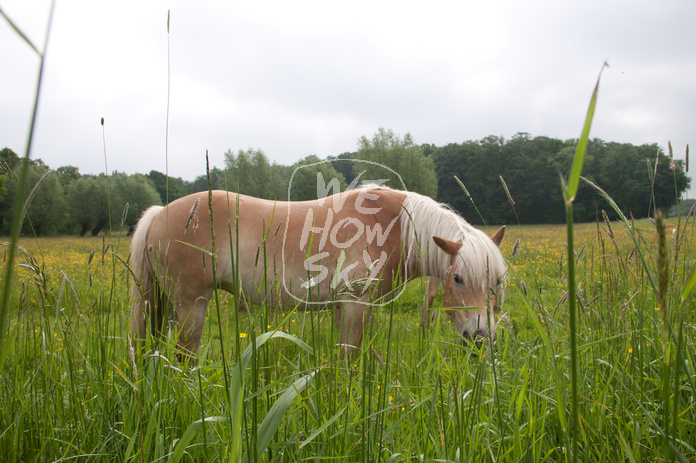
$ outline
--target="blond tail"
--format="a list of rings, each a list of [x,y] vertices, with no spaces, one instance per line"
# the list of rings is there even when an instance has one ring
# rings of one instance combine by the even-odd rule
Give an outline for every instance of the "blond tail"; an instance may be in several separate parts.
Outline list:
[[[147,237],[149,229],[154,219],[164,208],[160,206],[151,206],[142,215],[137,224],[131,243],[131,266],[135,281],[131,286],[131,295],[133,302],[131,316],[131,334],[134,340],[144,341],[146,337],[146,314],[154,308],[155,303],[154,276],[152,267],[147,254]]]

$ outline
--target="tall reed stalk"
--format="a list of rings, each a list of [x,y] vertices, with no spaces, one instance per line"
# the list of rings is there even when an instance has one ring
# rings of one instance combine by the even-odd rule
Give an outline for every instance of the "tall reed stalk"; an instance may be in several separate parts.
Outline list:
[[[41,52],[0,7],[0,13],[15,31],[30,47],[40,57],[40,62],[36,86],[34,101],[24,157],[19,176],[19,181],[14,201],[9,248],[7,254],[1,299],[0,300],[0,348],[2,348],[6,329],[7,318],[9,310],[9,300],[17,241],[20,233],[26,209],[24,203],[28,180],[28,170],[32,144],[42,84],[45,58],[47,52],[55,4],[55,0],[51,4],[43,48]]]
[[[570,353],[571,371],[571,395],[572,413],[569,425],[572,445],[571,462],[577,461],[578,455],[578,449],[577,434],[580,423],[578,409],[578,382],[576,305],[577,301],[576,286],[574,239],[573,232],[573,203],[577,193],[585,155],[589,138],[589,134],[595,110],[601,74],[607,63],[604,63],[592,94],[581,135],[578,141],[571,171],[567,182],[563,186],[566,214],[567,236],[568,291],[569,313]]]

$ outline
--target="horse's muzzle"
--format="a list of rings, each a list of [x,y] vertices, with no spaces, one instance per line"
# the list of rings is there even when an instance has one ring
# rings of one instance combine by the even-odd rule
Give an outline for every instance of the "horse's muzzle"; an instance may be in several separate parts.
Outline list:
[[[473,344],[479,349],[482,347],[483,343],[487,338],[487,333],[483,330],[479,330],[474,333],[473,337],[467,330],[462,333],[463,338],[462,345],[467,346]]]

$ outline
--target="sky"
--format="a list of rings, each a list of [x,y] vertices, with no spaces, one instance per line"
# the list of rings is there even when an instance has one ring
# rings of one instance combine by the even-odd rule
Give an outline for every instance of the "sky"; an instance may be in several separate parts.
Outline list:
[[[696,142],[696,3],[690,0],[476,1],[243,1],[57,1],[46,46],[51,3],[46,0],[0,0],[0,8],[46,57],[31,155],[54,168],[73,164],[84,174],[107,172],[146,173],[154,169],[189,181],[205,173],[205,153],[209,153],[211,166],[224,167],[224,152],[260,148],[272,162],[289,165],[312,153],[321,158],[357,150],[359,137],[374,135],[381,126],[400,135],[410,133],[415,142],[441,146],[495,135],[509,138],[518,132],[563,139],[579,137],[594,86],[605,61],[591,136],[622,143],[656,143],[666,149],[671,140],[676,159],[684,159],[687,144]],[[40,56],[0,17],[0,145],[24,156],[37,85]]]

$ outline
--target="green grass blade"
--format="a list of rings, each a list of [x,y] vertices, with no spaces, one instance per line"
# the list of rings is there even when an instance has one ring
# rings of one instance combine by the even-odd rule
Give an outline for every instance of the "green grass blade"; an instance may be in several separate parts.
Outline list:
[[[286,339],[292,342],[302,349],[311,354],[315,353],[314,352],[313,348],[295,336],[282,331],[276,330],[278,331],[269,331],[258,336],[255,343],[249,344],[243,353],[240,361],[241,363],[241,371],[245,370],[253,354],[254,346],[258,349],[271,339],[280,338]]]
[[[299,447],[300,449],[310,443],[326,429],[330,426],[343,414],[347,407],[345,407],[328,420],[324,422],[321,426],[311,433],[309,437],[302,442]]]
[[[219,416],[211,416],[204,419],[193,421],[187,428],[182,437],[178,440],[172,453],[168,461],[174,463],[178,463],[182,458],[187,447],[204,422],[225,422],[229,421],[229,417]]]
[[[572,414],[569,423],[571,443],[572,445],[571,462],[577,461],[578,446],[577,437],[577,430],[580,425],[578,405],[578,379],[577,352],[576,299],[574,238],[573,217],[573,202],[577,193],[588,142],[590,130],[596,106],[599,85],[603,68],[608,64],[604,63],[593,91],[580,139],[578,141],[572,167],[564,193],[566,214],[567,236],[567,252],[568,300],[571,374],[571,396]]]
[[[623,450],[630,463],[636,463],[636,460],[631,448],[628,444],[625,439],[621,433],[619,433],[618,436],[619,439]]]
[[[35,45],[31,41],[22,31],[5,13],[0,6],[0,16],[4,17],[10,26],[29,46],[39,57],[43,57],[43,55]]]
[[[301,392],[309,385],[316,372],[313,372],[298,379],[291,385],[286,388],[281,397],[277,399],[262,422],[259,426],[257,434],[257,445],[258,453],[255,461],[259,461],[264,451],[271,441],[276,431],[281,423],[285,413],[296,397]],[[243,456],[243,461],[249,461],[248,452]]]
[[[683,303],[687,297],[688,297],[696,283],[696,268],[694,269],[693,269],[689,278],[681,293],[681,302]]]
[[[41,176],[27,196],[22,207],[20,215],[18,227],[20,231],[29,208],[33,199],[36,195],[38,191],[45,181],[48,176],[52,171],[49,169]]]
[[[229,461],[239,461],[242,457],[242,446],[241,431],[243,424],[244,386],[247,367],[254,353],[271,339],[280,338],[289,340],[308,353],[313,354],[315,350],[298,338],[282,331],[277,330],[264,333],[258,336],[254,342],[249,344],[242,354],[238,362],[233,369],[230,381],[230,399],[233,435],[229,456]],[[264,444],[257,439],[257,450],[262,453],[268,445],[269,441]],[[275,422],[268,418],[276,406],[275,403],[264,421],[270,420],[263,432]],[[260,438],[261,431],[262,423],[257,434]],[[302,378],[294,383],[299,385]],[[271,438],[275,431],[270,433]],[[288,403],[283,412],[287,409]]]
[[[565,191],[565,198],[566,202],[572,202],[576,196],[579,185],[580,176],[582,171],[586,150],[589,139],[589,135],[597,101],[598,90],[602,72],[607,63],[605,63],[602,68],[599,75],[592,95],[581,135],[577,145],[573,163]]]

